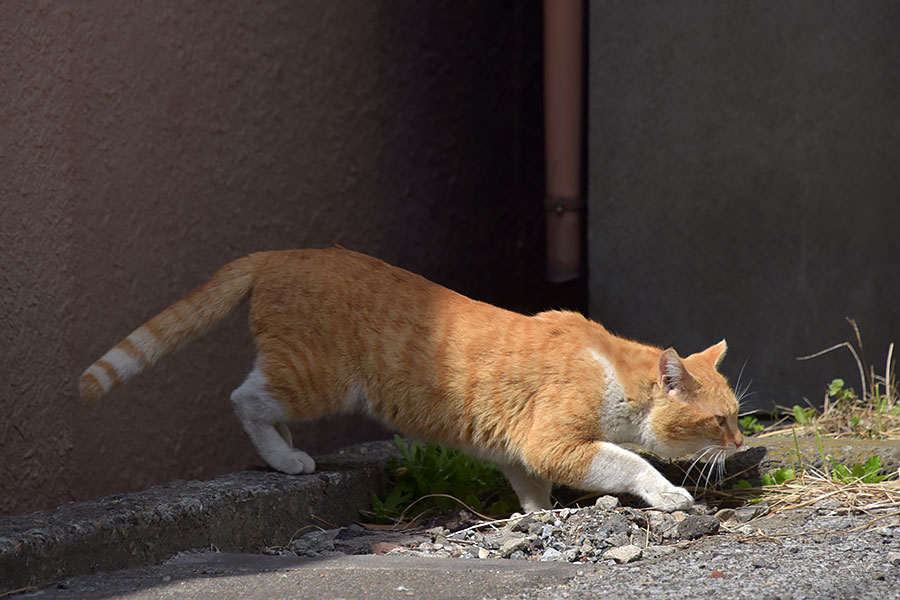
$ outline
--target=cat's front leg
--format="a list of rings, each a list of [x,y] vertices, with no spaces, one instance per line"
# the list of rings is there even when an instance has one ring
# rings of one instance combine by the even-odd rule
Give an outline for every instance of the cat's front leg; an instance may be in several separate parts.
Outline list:
[[[674,485],[645,460],[635,453],[608,442],[594,442],[595,451],[586,475],[580,487],[591,490],[614,492],[626,492],[639,496],[653,508],[669,512],[686,509],[693,505],[694,499],[686,489]]]
[[[645,460],[633,452],[608,442],[600,441],[589,441],[578,443],[563,443],[553,438],[536,436],[530,439],[524,454],[525,461],[535,473],[551,481],[580,489],[613,493],[628,493],[638,496],[652,507],[667,511],[680,510],[690,507],[694,501],[689,492],[683,488],[673,485]]]

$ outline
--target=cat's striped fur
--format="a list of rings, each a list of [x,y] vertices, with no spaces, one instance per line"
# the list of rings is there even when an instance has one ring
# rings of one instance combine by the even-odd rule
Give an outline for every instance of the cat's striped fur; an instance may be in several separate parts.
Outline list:
[[[736,421],[738,404],[725,378],[716,369],[726,349],[724,341],[683,360],[674,352],[615,337],[602,326],[575,313],[555,311],[526,316],[472,300],[411,273],[358,253],[337,249],[255,253],[225,265],[205,284],[134,331],[85,371],[80,380],[81,396],[96,400],[180,346],[206,332],[251,297],[250,325],[258,350],[257,363],[245,382],[232,394],[233,407],[260,454],[273,468],[289,473],[311,472],[315,462],[304,452],[293,449],[285,422],[353,411],[368,413],[408,436],[445,443],[499,463],[528,511],[549,506],[550,481],[586,489],[635,493],[652,505],[668,509],[687,506],[693,501],[688,492],[669,483],[643,459],[615,444],[632,441],[666,457],[701,452],[730,453],[742,444]]]

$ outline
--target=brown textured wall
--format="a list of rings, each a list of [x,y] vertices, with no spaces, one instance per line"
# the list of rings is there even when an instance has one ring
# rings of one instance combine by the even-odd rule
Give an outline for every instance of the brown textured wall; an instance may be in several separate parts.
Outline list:
[[[0,513],[20,512],[179,478],[204,477],[259,462],[229,411],[228,395],[251,366],[252,344],[243,321],[247,311],[93,407],[77,398],[75,383],[80,372],[131,329],[198,285],[223,262],[253,250],[342,244],[389,260],[481,299],[525,310],[563,303],[542,281],[540,3],[456,1],[263,2],[4,2],[0,31],[0,243],[3,258],[0,306]],[[298,429],[298,445],[317,451],[384,432],[362,421],[339,420]]]

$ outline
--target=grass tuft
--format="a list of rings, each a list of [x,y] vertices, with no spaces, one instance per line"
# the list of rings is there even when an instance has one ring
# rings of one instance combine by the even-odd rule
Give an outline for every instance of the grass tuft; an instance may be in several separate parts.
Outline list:
[[[363,515],[380,523],[397,523],[442,514],[461,507],[483,518],[506,516],[519,509],[518,499],[505,477],[496,466],[435,443],[422,444],[417,442],[408,443],[399,436],[395,436],[394,440],[403,460],[392,459],[388,464],[389,490],[385,496],[371,495],[371,508],[359,510]]]
[[[752,431],[760,437],[781,436],[794,428],[799,436],[811,436],[817,432],[833,438],[900,439],[900,392],[897,385],[895,363],[893,359],[894,343],[889,346],[883,374],[877,373],[874,365],[865,363],[865,355],[859,328],[853,319],[847,319],[855,334],[856,346],[846,341],[811,355],[798,357],[798,360],[810,360],[839,349],[845,348],[852,354],[860,376],[860,394],[842,379],[833,379],[826,388],[822,408],[796,405],[790,408],[779,407],[789,415],[764,431]]]

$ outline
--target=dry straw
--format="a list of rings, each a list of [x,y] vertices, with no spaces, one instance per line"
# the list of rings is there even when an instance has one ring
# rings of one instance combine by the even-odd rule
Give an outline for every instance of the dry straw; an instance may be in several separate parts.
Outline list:
[[[834,438],[869,437],[883,439],[900,439],[900,394],[898,390],[893,357],[894,343],[889,344],[883,375],[876,373],[874,365],[867,365],[860,333],[856,322],[848,316],[847,320],[855,334],[857,347],[846,341],[807,356],[797,357],[803,361],[813,359],[845,347],[852,355],[859,372],[861,394],[847,393],[836,399],[826,392],[821,412],[807,424],[796,424],[785,419],[757,437],[768,437],[782,435],[789,429],[795,429],[798,435],[811,435],[815,432]]]

